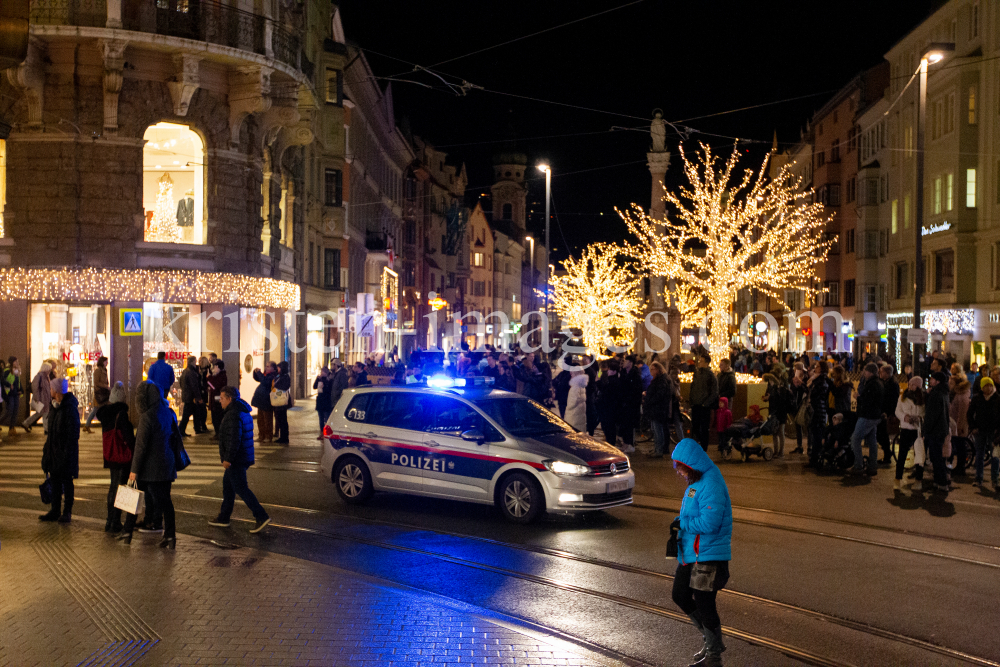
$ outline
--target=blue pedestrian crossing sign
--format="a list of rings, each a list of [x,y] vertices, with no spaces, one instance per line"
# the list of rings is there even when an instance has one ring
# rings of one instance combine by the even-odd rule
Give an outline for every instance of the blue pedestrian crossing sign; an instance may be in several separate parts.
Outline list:
[[[120,324],[119,335],[124,336],[140,336],[143,334],[142,325],[142,316],[143,312],[141,308],[129,309],[131,308],[120,309]]]

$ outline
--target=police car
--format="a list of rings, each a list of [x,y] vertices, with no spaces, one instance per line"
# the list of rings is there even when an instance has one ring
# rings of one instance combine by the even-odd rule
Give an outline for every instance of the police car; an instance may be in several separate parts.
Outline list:
[[[361,503],[377,491],[390,491],[496,505],[507,520],[527,524],[544,511],[566,513],[600,510],[632,503],[634,476],[627,457],[617,449],[575,430],[544,407],[520,395],[492,389],[477,378],[455,380],[432,378],[429,386],[363,387],[344,391],[324,429],[322,468],[346,503]]]

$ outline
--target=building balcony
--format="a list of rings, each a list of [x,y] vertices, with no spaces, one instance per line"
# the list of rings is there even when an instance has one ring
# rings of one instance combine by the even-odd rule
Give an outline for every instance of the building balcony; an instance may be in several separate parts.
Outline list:
[[[104,0],[31,0],[30,24],[41,26],[68,26],[102,28],[120,28],[130,31],[182,38],[238,49],[275,59],[304,73],[308,78],[312,78],[314,66],[303,54],[300,39],[283,28],[273,19],[208,0],[132,0],[108,3]]]

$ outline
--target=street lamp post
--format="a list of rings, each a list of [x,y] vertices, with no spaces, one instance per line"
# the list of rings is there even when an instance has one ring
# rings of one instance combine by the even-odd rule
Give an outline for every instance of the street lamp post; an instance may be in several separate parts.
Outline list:
[[[927,76],[929,64],[934,64],[943,60],[947,53],[953,52],[955,47],[954,43],[931,43],[922,55],[918,75],[918,107],[916,149],[915,251],[914,286],[914,312],[912,329],[921,329],[921,299],[924,287],[924,270],[922,252],[922,239],[924,224],[924,180],[925,158],[924,154],[926,121]],[[914,375],[918,375],[918,343],[912,343],[911,362]]]
[[[545,172],[546,177],[545,218],[545,258],[544,281],[544,296],[545,316],[548,321],[549,326],[551,326],[551,318],[549,312],[549,273],[550,251],[550,216],[551,194],[551,167],[547,164],[539,164],[537,167],[539,171]],[[549,341],[543,342],[547,346]]]

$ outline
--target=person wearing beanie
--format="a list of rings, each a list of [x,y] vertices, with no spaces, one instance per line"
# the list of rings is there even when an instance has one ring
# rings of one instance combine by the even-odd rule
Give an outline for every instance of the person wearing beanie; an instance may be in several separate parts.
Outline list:
[[[104,532],[119,533],[123,529],[122,512],[114,506],[119,486],[126,484],[135,445],[134,427],[129,418],[129,407],[127,403],[127,394],[122,382],[118,381],[110,390],[108,401],[97,409],[96,415],[101,424],[104,467],[109,470],[110,477],[107,498],[107,516]]]
[[[924,415],[924,399],[923,379],[915,375],[909,380],[906,388],[896,406],[895,415],[900,424],[899,439],[899,448],[896,459],[894,491],[898,491],[902,489],[906,458],[910,450],[915,447],[919,434],[919,427]],[[913,490],[922,490],[922,484],[924,457],[923,445],[914,449],[914,485]]]
[[[690,438],[683,438],[672,453],[675,469],[687,482],[679,515],[672,524],[678,531],[678,565],[673,582],[672,599],[691,619],[704,638],[704,646],[695,657],[695,664],[701,667],[722,667],[721,654],[726,648],[722,640],[721,623],[716,606],[716,595],[728,582],[733,521],[731,502],[727,486],[721,472],[704,451],[698,442]]]
[[[934,481],[938,491],[946,493],[950,489],[943,452],[944,442],[950,431],[950,425],[948,379],[943,371],[935,371],[931,376],[929,383],[930,387],[926,397],[924,419],[922,429],[925,447],[932,464],[934,473]]]
[[[1000,493],[1000,459],[993,455],[994,447],[998,442],[998,431],[1000,431],[1000,402],[993,379],[984,376],[980,383],[980,390],[971,401],[968,411],[968,422],[975,449],[975,486],[982,487],[985,457],[990,459],[991,479],[994,491]]]

